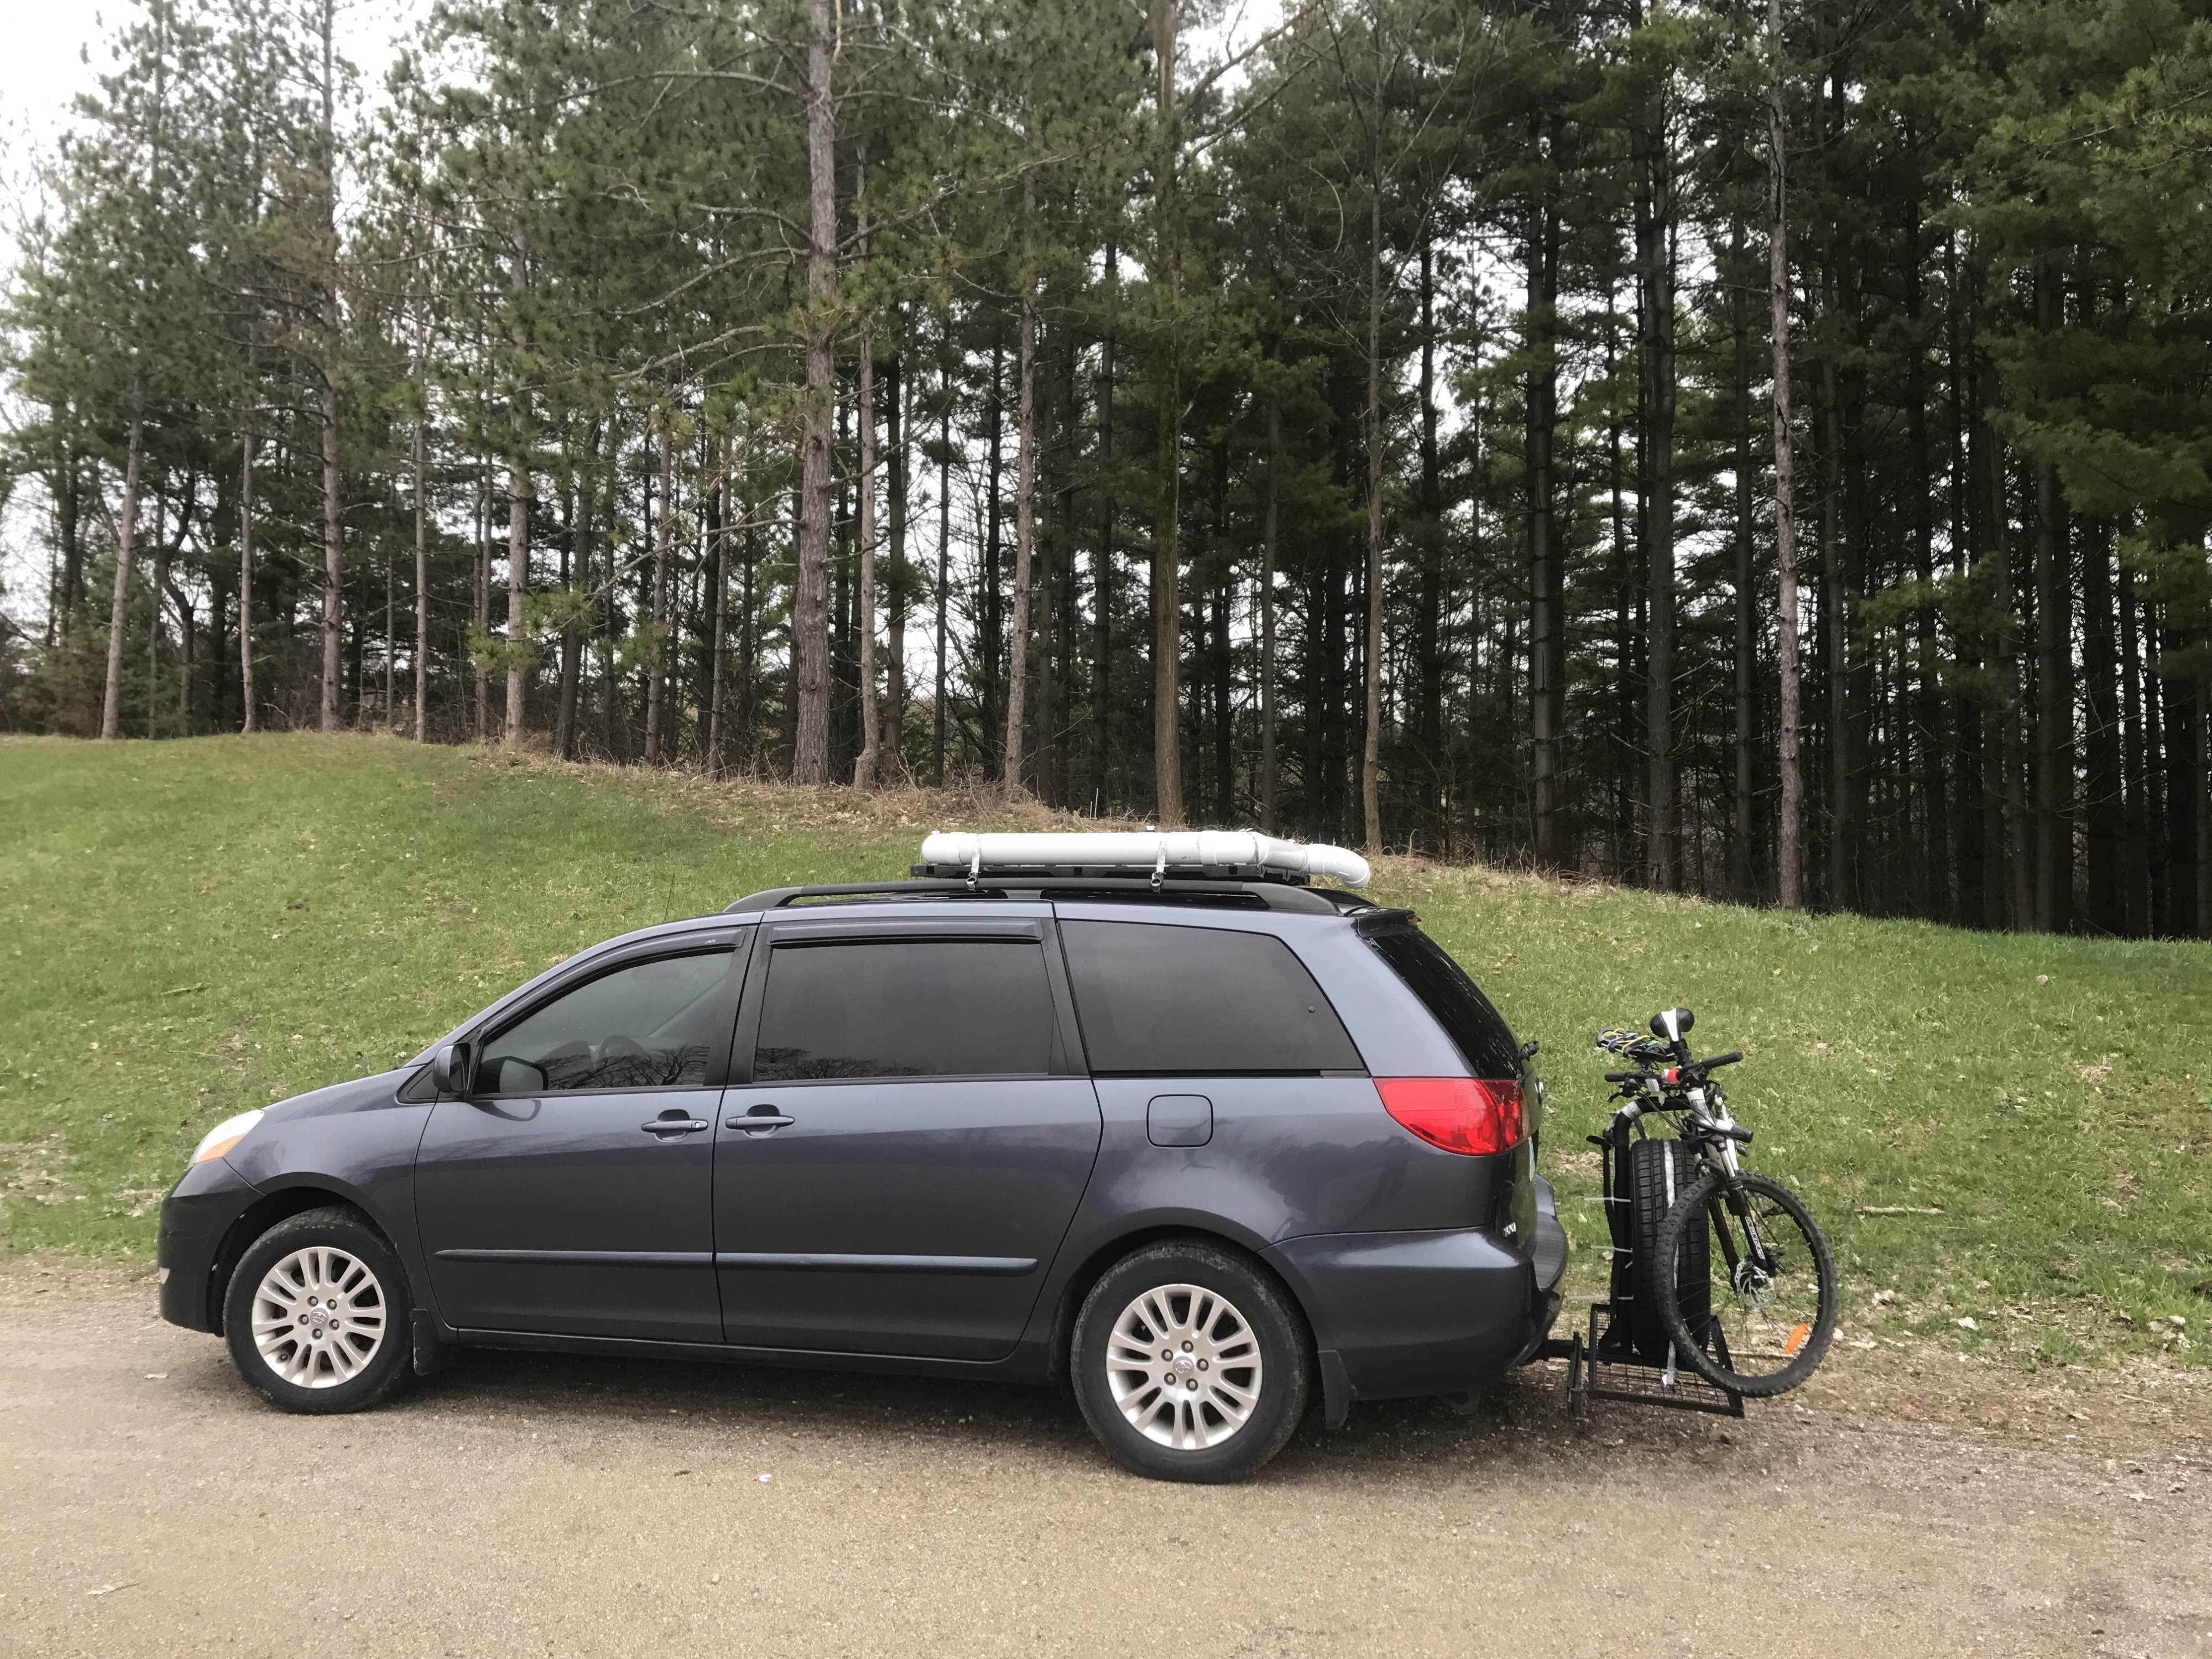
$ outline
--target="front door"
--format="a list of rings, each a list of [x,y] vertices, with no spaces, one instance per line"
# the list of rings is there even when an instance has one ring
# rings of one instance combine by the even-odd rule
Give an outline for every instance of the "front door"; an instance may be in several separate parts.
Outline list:
[[[1047,965],[1044,921],[883,926],[872,933],[793,923],[776,926],[753,966],[737,1066],[752,1079],[726,1090],[716,1136],[715,1250],[727,1342],[780,1348],[989,1360],[1012,1351],[1090,1176],[1102,1133],[1097,1098],[1060,1029],[1066,995]]]
[[[721,1322],[712,1261],[714,1125],[736,1004],[737,957],[726,941],[715,948],[629,962],[556,992],[488,1037],[471,1098],[439,1101],[417,1155],[418,1222],[440,1312],[458,1329],[718,1342]]]

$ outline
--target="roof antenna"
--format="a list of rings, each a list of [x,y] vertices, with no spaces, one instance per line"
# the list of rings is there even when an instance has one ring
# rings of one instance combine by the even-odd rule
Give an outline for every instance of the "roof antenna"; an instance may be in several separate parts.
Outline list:
[[[966,885],[969,893],[973,894],[977,889],[980,873],[981,856],[981,841],[979,836],[972,853]]]

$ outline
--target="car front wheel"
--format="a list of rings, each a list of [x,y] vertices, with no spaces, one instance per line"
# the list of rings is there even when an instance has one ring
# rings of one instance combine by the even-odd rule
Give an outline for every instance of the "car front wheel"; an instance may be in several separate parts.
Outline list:
[[[1135,1252],[1107,1273],[1085,1297],[1071,1340],[1071,1366],[1077,1400],[1090,1427],[1113,1458],[1132,1471],[1153,1478],[1200,1482],[1227,1481],[1249,1474],[1273,1458],[1297,1430],[1310,1392],[1310,1368],[1303,1323],[1280,1285],[1254,1264],[1225,1249],[1193,1242],[1159,1243]]]
[[[245,1379],[273,1403],[295,1413],[331,1414],[368,1409],[396,1394],[412,1376],[409,1297],[403,1268],[390,1245],[356,1211],[335,1206],[304,1212],[278,1223],[249,1246],[232,1277],[225,1300],[225,1336],[234,1360]]]

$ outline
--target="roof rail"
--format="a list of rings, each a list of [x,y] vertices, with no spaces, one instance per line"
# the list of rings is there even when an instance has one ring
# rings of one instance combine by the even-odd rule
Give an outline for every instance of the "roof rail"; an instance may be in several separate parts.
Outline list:
[[[1005,872],[988,882],[962,878],[814,884],[765,890],[740,898],[726,907],[724,915],[759,914],[822,900],[967,900],[1062,899],[1213,905],[1322,914],[1352,914],[1376,908],[1371,900],[1347,892],[1291,886],[1280,881],[1204,878],[1170,873],[1157,882],[1150,878],[1077,873]]]

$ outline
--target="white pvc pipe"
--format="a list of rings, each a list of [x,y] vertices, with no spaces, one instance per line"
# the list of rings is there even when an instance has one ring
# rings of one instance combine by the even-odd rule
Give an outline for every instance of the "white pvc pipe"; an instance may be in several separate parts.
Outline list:
[[[1290,874],[1327,875],[1351,887],[1365,886],[1372,873],[1366,860],[1354,852],[1331,845],[1290,843],[1255,833],[1204,830],[1170,832],[1054,832],[979,834],[939,830],[927,837],[921,850],[924,864],[992,868],[1060,865],[1121,868],[1148,873],[1164,863],[1169,866],[1254,865]]]

